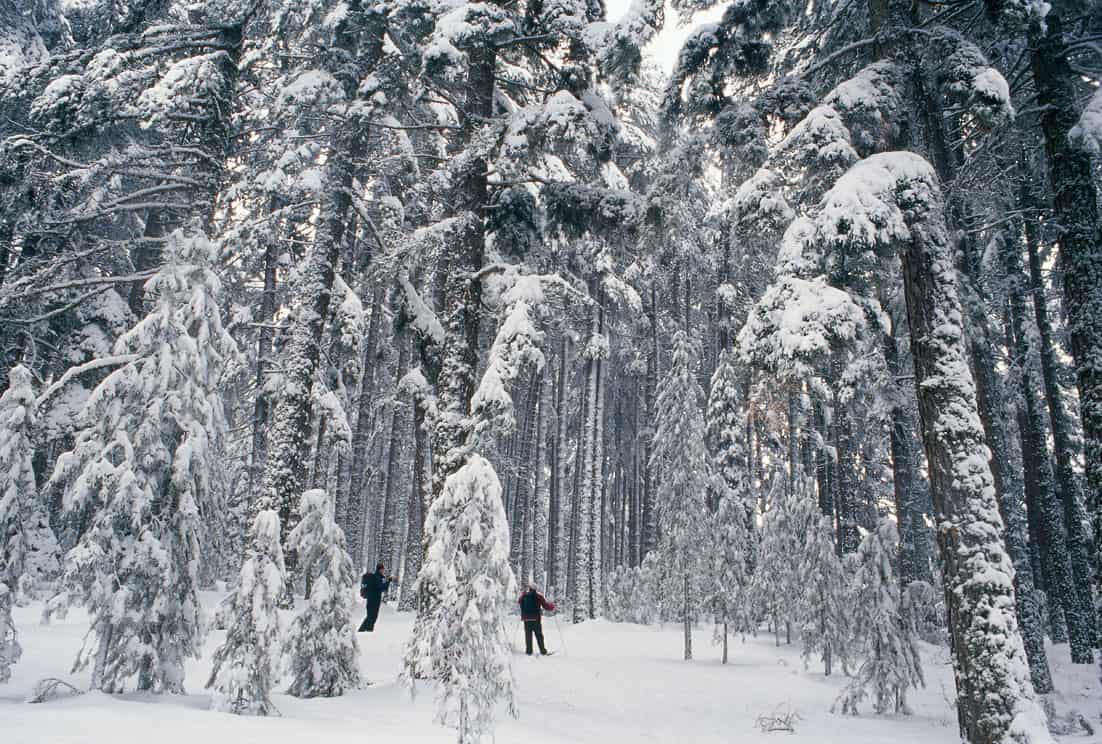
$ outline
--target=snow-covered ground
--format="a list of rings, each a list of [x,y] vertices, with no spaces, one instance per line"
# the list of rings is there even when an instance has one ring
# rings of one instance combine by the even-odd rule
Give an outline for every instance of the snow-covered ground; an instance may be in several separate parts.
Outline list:
[[[732,744],[794,740],[839,744],[951,744],[958,743],[948,651],[924,646],[927,687],[912,694],[913,716],[838,716],[829,712],[845,678],[825,678],[817,665],[805,671],[797,646],[777,647],[769,635],[731,643],[731,664],[720,665],[718,648],[710,644],[710,629],[700,628],[694,636],[696,661],[683,662],[680,627],[649,627],[596,621],[577,626],[547,618],[544,633],[555,655],[549,658],[514,656],[520,718],[502,717],[496,732],[496,744],[610,744],[648,742],[680,744]],[[211,654],[223,637],[217,630],[211,633],[204,658],[188,666],[188,696],[113,696],[91,693],[38,705],[24,704],[37,679],[57,676],[85,689],[88,675],[67,673],[87,627],[82,611],[46,627],[39,624],[40,607],[18,608],[15,616],[25,654],[8,685],[0,685],[0,743],[9,744],[273,744],[314,741],[327,743],[454,742],[454,733],[433,723],[432,691],[424,688],[412,702],[407,689],[397,682],[403,644],[413,617],[384,608],[375,634],[360,634],[363,669],[372,685],[343,698],[306,700],[277,695],[280,718],[248,718],[207,711],[209,697],[204,690]],[[1095,722],[1102,707],[1095,667],[1070,667],[1065,646],[1050,650],[1062,705],[1079,708]],[[755,719],[778,710],[795,710],[799,716],[795,734],[761,732]],[[518,620],[513,644],[521,652],[523,643]],[[1102,741],[1099,737],[1075,736],[1065,742]]]

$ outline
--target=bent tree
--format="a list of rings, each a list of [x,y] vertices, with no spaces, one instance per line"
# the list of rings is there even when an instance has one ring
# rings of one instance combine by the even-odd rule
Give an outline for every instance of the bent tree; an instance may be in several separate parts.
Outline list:
[[[958,718],[963,738],[974,744],[1050,742],[1043,713],[1034,696],[1015,609],[1014,571],[1002,540],[1003,523],[1000,515],[964,339],[962,310],[940,188],[933,167],[921,156],[908,152],[888,152],[871,156],[853,166],[825,196],[812,218],[812,230],[797,222],[793,227],[803,234],[803,252],[830,250],[836,255],[900,256],[913,349],[915,382],[937,527],[956,681]]]

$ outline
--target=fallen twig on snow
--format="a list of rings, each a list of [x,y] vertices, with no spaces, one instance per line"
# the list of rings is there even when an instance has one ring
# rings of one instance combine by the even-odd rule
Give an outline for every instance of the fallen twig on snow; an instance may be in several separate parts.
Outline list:
[[[84,691],[77,688],[69,683],[57,678],[49,677],[38,681],[35,686],[32,693],[25,702],[30,703],[42,703],[54,698],[63,696],[74,696],[83,694]],[[58,688],[63,688],[59,693]]]
[[[784,732],[795,733],[795,724],[803,719],[796,710],[782,704],[775,709],[772,713],[759,715],[754,724],[764,733],[783,731]]]

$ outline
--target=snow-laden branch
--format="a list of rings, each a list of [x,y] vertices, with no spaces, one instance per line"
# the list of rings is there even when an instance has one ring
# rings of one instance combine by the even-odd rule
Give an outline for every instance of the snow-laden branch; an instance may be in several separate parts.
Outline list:
[[[79,365],[68,368],[63,375],[40,394],[36,400],[36,404],[40,407],[46,403],[50,398],[61,390],[74,378],[86,372],[107,367],[121,366],[136,361],[142,357],[139,353],[113,355],[94,359]]]
[[[9,304],[13,302],[54,292],[58,292],[76,288],[109,284],[122,284],[148,280],[156,274],[152,271],[116,276],[93,277],[52,284],[47,286],[18,292],[3,298],[0,302],[0,306]]]
[[[545,297],[539,276],[516,277],[511,287],[502,294],[502,301],[506,311],[490,351],[486,370],[471,402],[471,414],[475,421],[476,434],[496,425],[499,431],[509,431],[514,424],[512,397],[507,389],[528,363],[541,370],[545,360],[539,348],[545,334],[536,327],[532,313],[545,303]]]
[[[413,327],[418,334],[430,340],[438,347],[442,347],[445,339],[445,333],[444,328],[435,314],[422,299],[410,280],[407,271],[402,271],[399,275],[398,280],[403,292]]]

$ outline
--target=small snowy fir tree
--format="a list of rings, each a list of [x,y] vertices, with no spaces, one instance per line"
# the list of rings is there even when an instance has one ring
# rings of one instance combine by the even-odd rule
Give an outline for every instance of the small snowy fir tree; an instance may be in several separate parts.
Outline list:
[[[33,597],[44,584],[57,576],[59,570],[58,545],[39,495],[32,463],[34,451],[31,437],[35,421],[36,405],[30,370],[18,364],[9,373],[9,386],[0,399],[0,583],[5,583],[13,594],[12,601],[25,601]]]
[[[315,489],[304,492],[300,508],[301,520],[288,537],[288,544],[299,556],[299,566],[307,580],[310,591],[305,606],[292,623],[287,641],[291,679],[288,692],[297,697],[334,697],[361,686],[358,646],[353,622],[354,598],[350,590],[357,582],[354,566],[347,552],[344,533],[334,520],[333,508],[325,490]]]
[[[729,491],[741,500],[748,514],[752,517],[753,507],[746,444],[747,419],[739,390],[740,382],[735,368],[733,354],[725,350],[720,356],[714,373],[711,379],[706,419],[707,423],[707,443],[714,473],[721,478]],[[749,517],[746,522],[748,528],[752,525]]]
[[[660,613],[651,579],[654,572],[654,564],[657,559],[655,553],[651,552],[644,560],[644,566],[621,566],[614,568],[605,580],[606,594],[606,606],[605,617],[611,621],[644,624],[653,623]]]
[[[77,669],[93,664],[92,688],[121,693],[131,682],[138,690],[183,692],[184,659],[198,656],[205,629],[196,585],[200,554],[200,509],[210,493],[211,445],[225,428],[218,388],[225,361],[237,352],[234,341],[221,326],[217,300],[221,284],[211,269],[216,247],[203,236],[186,237],[178,230],[166,241],[163,267],[147,282],[146,292],[157,298],[148,315],[119,339],[115,349],[118,360],[130,360],[96,387],[83,411],[73,450],[59,459],[53,480],[65,484],[64,503],[67,513],[84,527],[66,562],[65,582],[73,596],[84,598],[93,628],[76,662]]]
[[[711,459],[718,502],[712,520],[711,535],[713,542],[709,577],[712,583],[712,601],[716,622],[716,641],[722,644],[724,664],[728,657],[728,633],[732,624],[737,632],[744,632],[752,627],[752,599],[750,585],[755,559],[755,539],[752,532],[754,521],[754,501],[751,489],[745,441],[746,421],[739,392],[739,382],[732,353],[725,350],[721,354],[711,380],[706,419],[707,424],[706,439]]]
[[[703,552],[707,536],[707,514],[705,498],[710,482],[710,471],[705,442],[705,425],[701,407],[704,396],[695,371],[696,350],[685,332],[679,332],[674,336],[672,366],[659,388],[656,412],[656,430],[651,464],[657,477],[656,504],[661,538],[659,548],[667,578],[667,590],[679,592],[684,633],[684,659],[692,659],[692,622],[701,605],[701,594],[705,569]]]
[[[225,641],[215,652],[213,668],[207,686],[213,689],[212,708],[237,714],[268,715],[277,711],[270,698],[276,680],[282,637],[278,604],[285,587],[285,570],[280,542],[280,521],[277,513],[267,500],[253,522],[246,559],[241,569],[238,586],[227,614],[229,624]]]
[[[12,610],[14,602],[14,594],[5,583],[0,582],[0,683],[8,682],[11,675],[11,668],[21,657],[22,649],[18,642],[16,631],[12,617]]]
[[[802,548],[809,507],[813,508],[813,502],[804,493],[790,493],[782,487],[781,478],[773,477],[772,507],[762,514],[761,539],[759,544],[753,584],[754,604],[767,615],[771,622],[779,645],[782,627],[788,636],[791,624],[796,618],[796,604],[802,590],[797,570]]]
[[[753,541],[746,522],[746,507],[742,499],[728,490],[720,499],[716,513],[712,518],[712,545],[709,576],[712,583],[712,605],[716,622],[716,639],[722,646],[722,663],[728,663],[728,631],[744,632],[752,628],[753,620],[751,581],[751,554],[754,549]]]
[[[439,599],[417,624],[406,648],[404,677],[412,686],[417,679],[431,679],[440,683],[437,721],[457,727],[459,744],[475,744],[492,729],[494,708],[503,699],[511,713],[515,714],[514,691],[509,641],[505,627],[516,591],[516,580],[509,563],[509,529],[502,501],[502,488],[492,465],[479,455],[471,455],[466,463],[446,480],[442,494],[432,503],[425,522],[426,557],[418,578],[418,591],[428,582]]]
[[[856,714],[858,704],[871,692],[875,698],[875,711],[882,714],[891,711],[909,713],[906,701],[906,690],[924,684],[918,648],[911,624],[903,622],[899,585],[892,563],[898,549],[898,536],[894,523],[884,519],[878,527],[866,535],[859,548],[857,569],[854,575],[854,626],[860,635],[858,643],[863,659],[856,675],[839,698],[843,712]]]
[[[816,509],[807,531],[797,570],[799,585],[803,588],[797,606],[797,611],[805,665],[812,654],[819,653],[823,661],[825,675],[831,675],[836,661],[842,664],[843,672],[848,669],[850,639],[852,635],[852,608],[848,591],[849,584],[841,558],[837,554],[831,517],[820,516]]]

